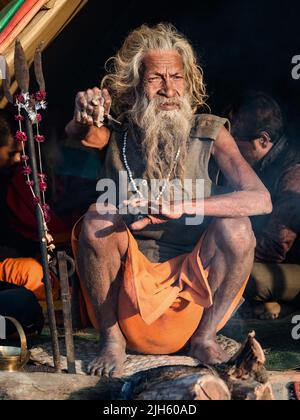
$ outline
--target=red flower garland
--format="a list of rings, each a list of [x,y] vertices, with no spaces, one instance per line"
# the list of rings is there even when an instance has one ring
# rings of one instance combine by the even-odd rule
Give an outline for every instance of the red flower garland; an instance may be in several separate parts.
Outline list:
[[[50,208],[48,204],[46,204],[45,197],[45,193],[47,190],[46,176],[43,172],[40,145],[46,141],[45,136],[40,134],[39,129],[39,124],[42,120],[42,115],[37,111],[40,109],[46,109],[46,102],[45,102],[47,95],[45,91],[39,91],[32,95],[22,93],[15,96],[15,104],[18,109],[18,113],[15,117],[15,119],[19,124],[19,129],[15,136],[16,140],[22,144],[22,154],[21,159],[23,166],[23,173],[26,179],[26,183],[30,189],[33,197],[33,201],[35,205],[39,206],[42,212],[45,223],[46,225],[50,220]],[[26,153],[25,145],[28,140],[27,134],[22,130],[22,124],[25,118],[20,112],[23,108],[33,122],[36,128],[36,133],[34,137],[37,145],[39,173],[38,175],[39,181],[39,187],[41,194],[41,199],[36,195],[33,188],[34,186],[34,182],[31,178],[32,170],[29,163],[29,157]]]

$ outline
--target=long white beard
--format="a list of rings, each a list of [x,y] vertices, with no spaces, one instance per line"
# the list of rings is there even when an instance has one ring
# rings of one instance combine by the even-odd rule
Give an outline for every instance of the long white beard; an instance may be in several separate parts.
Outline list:
[[[145,157],[147,163],[145,176],[149,180],[162,180],[167,178],[173,165],[175,171],[170,175],[174,178],[184,179],[184,171],[190,132],[194,115],[189,98],[185,96],[181,98],[170,99],[162,97],[154,98],[149,102],[144,94],[136,103],[132,109],[130,116],[133,121],[143,132],[142,146]],[[168,103],[176,103],[179,108],[169,111],[159,110],[159,106]],[[180,148],[180,157],[175,165],[175,158]]]

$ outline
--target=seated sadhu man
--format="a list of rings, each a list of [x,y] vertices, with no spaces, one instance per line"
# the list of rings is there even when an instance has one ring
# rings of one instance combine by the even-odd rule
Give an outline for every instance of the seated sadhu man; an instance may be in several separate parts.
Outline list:
[[[31,245],[23,238],[8,228],[8,210],[6,202],[7,189],[15,170],[16,166],[20,163],[21,155],[21,145],[14,138],[14,120],[11,113],[1,109],[0,114],[0,231],[0,314],[17,318],[23,325],[27,331],[31,331],[37,321],[37,329],[40,329],[42,317],[42,311],[37,301],[45,299],[43,280],[43,272],[41,264],[35,258],[29,258]],[[33,246],[30,252],[34,252],[34,246]]]
[[[217,343],[216,334],[225,324],[239,303],[253,265],[255,241],[248,216],[272,212],[272,206],[269,193],[251,168],[242,157],[233,138],[225,127],[227,120],[210,115],[197,115],[196,110],[204,105],[205,91],[202,73],[191,45],[175,28],[164,23],[151,28],[144,25],[130,34],[114,59],[113,71],[103,79],[103,95],[107,114],[111,104],[123,125],[99,126],[99,90],[95,88],[77,95],[74,119],[67,126],[68,137],[81,139],[85,145],[105,150],[106,156],[103,168],[103,177],[114,181],[119,191],[119,171],[127,174],[129,180],[135,179],[152,180],[162,180],[164,187],[152,192],[156,198],[145,215],[120,215],[128,201],[124,200],[116,212],[115,203],[92,205],[85,217],[81,227],[77,225],[74,231],[78,267],[91,319],[100,332],[100,354],[89,366],[90,374],[120,376],[126,356],[126,348],[148,354],[173,354],[190,342],[190,354],[203,362],[215,364],[228,360],[228,356]],[[170,211],[165,211],[165,204],[160,198],[167,185],[166,181],[173,178],[194,180],[203,178],[205,186],[205,198],[196,203],[190,195],[189,213],[184,213],[180,201],[171,202]],[[212,197],[213,185],[208,173],[209,161],[212,157],[236,192]],[[128,197],[135,211],[141,205],[141,210],[148,206],[147,198],[138,194],[135,182],[131,182],[132,197]],[[186,219],[196,215],[200,217],[205,213],[204,223],[190,226]],[[159,200],[159,214],[153,214]]]
[[[248,92],[239,98],[233,106],[229,114],[232,125],[232,132],[243,155],[269,190],[273,201],[273,211],[271,215],[252,218],[253,227],[257,240],[255,255],[256,262],[247,290],[246,296],[255,305],[255,312],[261,319],[274,319],[300,308],[300,162],[300,149],[288,137],[285,132],[284,119],[279,105],[273,98],[262,92]]]

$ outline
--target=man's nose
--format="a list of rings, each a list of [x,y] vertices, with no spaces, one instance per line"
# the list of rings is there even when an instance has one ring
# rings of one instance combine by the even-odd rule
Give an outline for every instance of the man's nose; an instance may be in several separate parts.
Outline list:
[[[164,86],[163,90],[164,94],[167,98],[174,98],[176,95],[176,91],[173,85],[173,81],[170,79],[166,79],[164,82]]]

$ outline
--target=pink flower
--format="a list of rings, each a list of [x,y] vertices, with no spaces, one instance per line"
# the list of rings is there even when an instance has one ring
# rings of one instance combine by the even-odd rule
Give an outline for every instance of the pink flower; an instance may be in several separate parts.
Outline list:
[[[26,133],[21,131],[17,131],[15,138],[18,141],[22,142],[26,142],[28,139]]]
[[[36,114],[36,119],[38,123],[42,121],[42,115],[39,113]]]
[[[24,168],[22,172],[23,172],[23,174],[27,176],[27,175],[31,175],[32,171],[31,167],[29,166],[28,166]]]
[[[15,94],[14,100],[15,98],[15,102],[24,103],[25,103],[25,98],[23,94],[17,94],[16,96]]]
[[[46,174],[42,173],[38,173],[38,177],[41,181],[46,180],[47,177]]]
[[[45,181],[41,181],[39,185],[40,185],[40,188],[41,192],[45,192],[47,189],[47,183]]]
[[[25,155],[21,156],[22,163],[23,161],[24,163],[29,161],[29,156]]]
[[[44,204],[42,207],[43,210],[45,211],[49,211],[50,210],[50,206],[48,204]]]
[[[16,121],[24,121],[24,116],[20,115],[16,115],[15,118]]]
[[[45,142],[45,136],[41,135],[37,135],[36,134],[35,139],[38,143],[42,143]],[[39,113],[38,115],[40,115]]]
[[[35,95],[35,99],[39,102],[45,101],[47,96],[47,93],[44,91],[38,91]]]
[[[48,224],[51,220],[51,217],[49,212],[45,210],[43,212],[46,224],[47,222]]]

